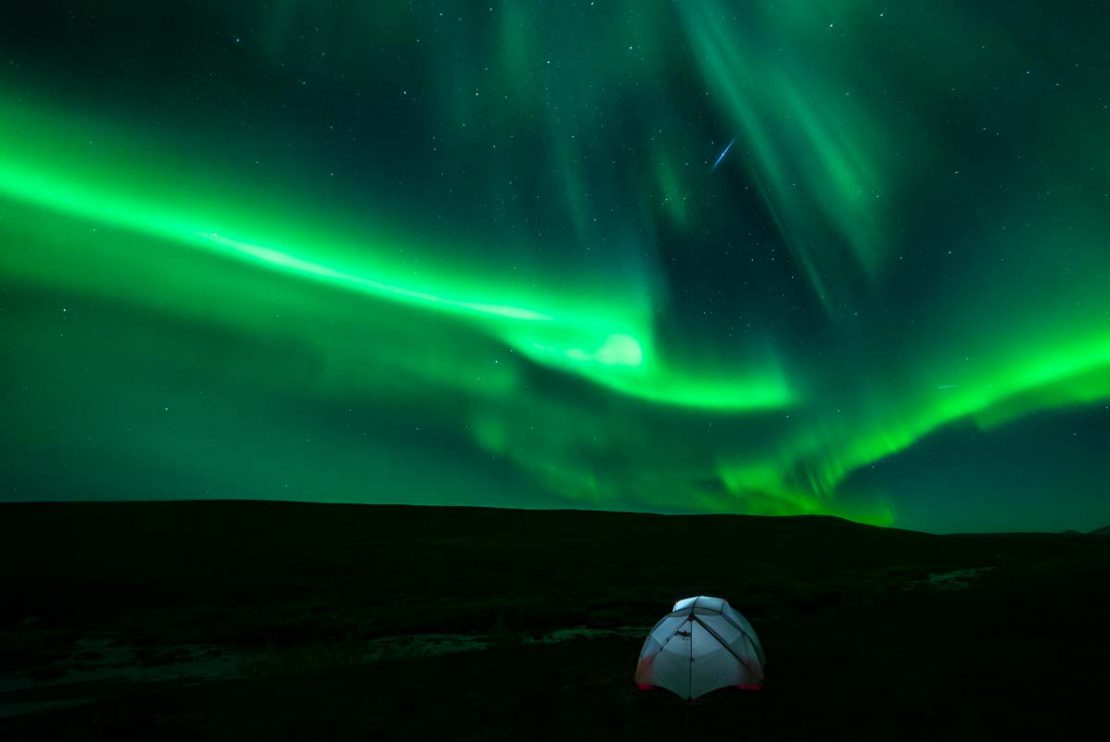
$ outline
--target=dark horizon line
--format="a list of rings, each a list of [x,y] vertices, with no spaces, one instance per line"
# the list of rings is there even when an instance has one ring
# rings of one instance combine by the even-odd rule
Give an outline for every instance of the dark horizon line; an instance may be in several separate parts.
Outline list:
[[[259,498],[222,498],[139,499],[92,499],[72,500],[54,499],[40,500],[18,499],[1,501],[0,506],[57,505],[120,505],[131,504],[154,505],[207,504],[243,504],[309,506],[343,506],[365,508],[417,508],[522,512],[535,512],[643,516],[677,518],[735,518],[776,520],[787,519],[805,519],[843,522],[858,527],[931,536],[1053,535],[1094,535],[1110,526],[1096,527],[1087,532],[1069,528],[1061,531],[1009,530],[987,531],[959,531],[933,532],[895,526],[884,526],[865,523],[838,515],[801,513],[791,514],[712,513],[692,511],[667,511],[625,510],[609,508],[539,507],[421,503],[358,502]]]

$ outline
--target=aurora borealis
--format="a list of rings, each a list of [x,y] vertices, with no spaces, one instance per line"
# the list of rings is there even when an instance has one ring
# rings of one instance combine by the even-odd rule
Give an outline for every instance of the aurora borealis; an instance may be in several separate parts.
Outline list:
[[[4,499],[254,498],[773,514],[820,513],[932,531],[1091,528],[1110,520],[1110,14],[1089,3],[812,0],[431,3],[422,1],[192,0],[183,4],[43,0],[0,23],[0,302]]]

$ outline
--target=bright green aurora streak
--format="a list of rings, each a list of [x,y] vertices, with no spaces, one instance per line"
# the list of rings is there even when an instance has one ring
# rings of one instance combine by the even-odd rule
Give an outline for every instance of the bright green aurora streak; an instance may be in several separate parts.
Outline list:
[[[706,2],[426,3],[193,2],[174,10],[120,2],[114,14],[93,13],[92,3],[50,1],[0,32],[0,315],[5,337],[3,438],[10,499],[245,497],[765,513],[822,513],[933,530],[1083,528],[1110,522],[1110,413],[1110,100],[1101,84],[1110,70],[1106,12],[1077,3],[972,9],[957,2]]]

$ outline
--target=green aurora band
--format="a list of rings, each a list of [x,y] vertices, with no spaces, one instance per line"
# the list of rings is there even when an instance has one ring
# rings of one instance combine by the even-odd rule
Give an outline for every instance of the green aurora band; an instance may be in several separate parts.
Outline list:
[[[1110,45],[1103,44],[1110,16],[1077,3],[974,10],[954,2],[701,2],[411,3],[203,2],[181,9],[55,1],[0,34],[0,310],[5,339],[3,446],[11,499],[241,497],[774,514],[819,513],[934,530],[1090,527],[1109,519],[1110,345]]]

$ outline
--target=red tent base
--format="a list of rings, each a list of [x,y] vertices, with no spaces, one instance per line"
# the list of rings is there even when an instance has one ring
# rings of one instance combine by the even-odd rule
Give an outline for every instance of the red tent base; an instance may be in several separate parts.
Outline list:
[[[763,685],[756,683],[745,683],[734,686],[740,690],[749,691],[759,691],[763,689]]]

